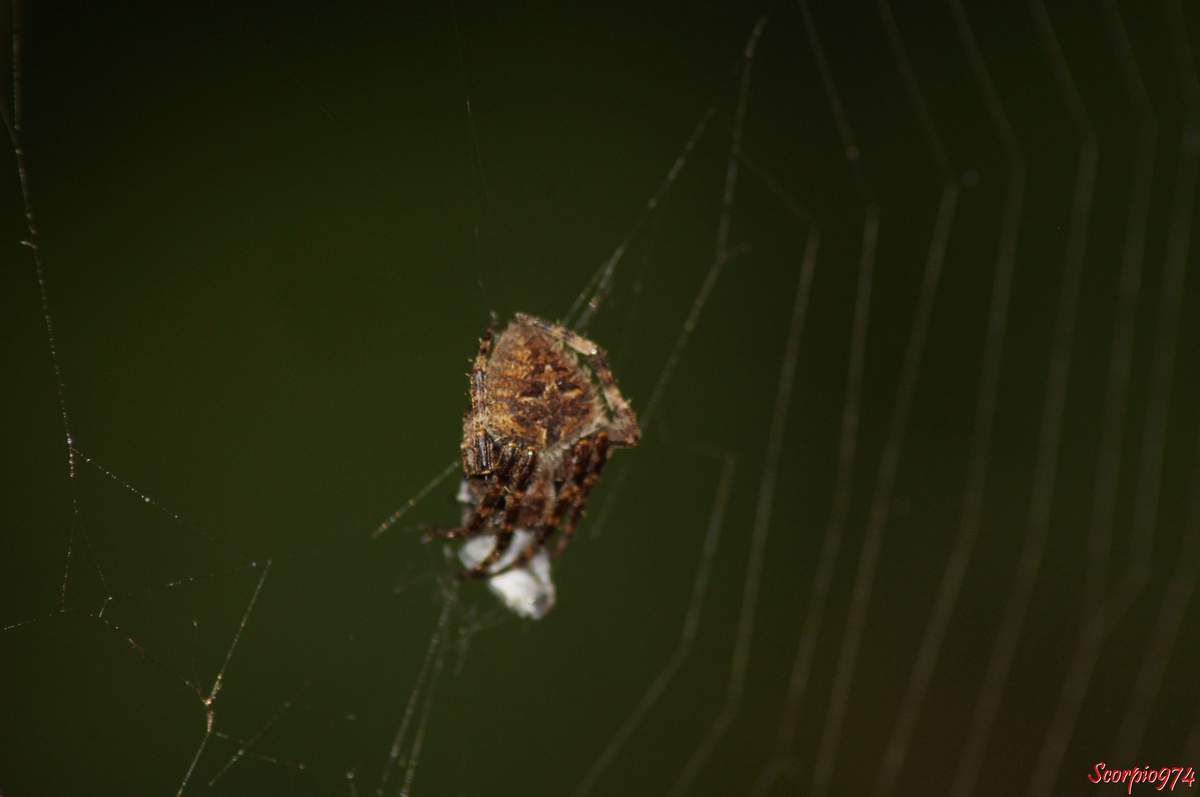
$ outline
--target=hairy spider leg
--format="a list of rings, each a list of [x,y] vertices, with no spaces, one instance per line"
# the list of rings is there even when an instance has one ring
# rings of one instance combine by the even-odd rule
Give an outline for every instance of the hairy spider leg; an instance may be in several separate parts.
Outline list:
[[[494,470],[485,476],[488,486],[486,491],[463,524],[457,527],[432,529],[426,532],[422,539],[426,542],[438,538],[450,540],[473,536],[481,532],[489,519],[504,500],[506,492],[505,485],[511,472],[518,461],[519,446],[511,441],[501,448],[497,464]]]
[[[550,520],[539,529],[536,536],[514,561],[491,575],[497,575],[525,566],[545,545],[547,541],[560,527],[568,510],[582,500],[583,483],[592,467],[593,446],[602,444],[596,441],[603,433],[582,438],[575,443],[567,459],[570,471],[570,475],[558,493],[551,514]]]
[[[488,327],[481,338],[470,376],[470,393],[471,407],[469,417],[471,428],[470,443],[464,443],[461,449],[462,460],[464,471],[468,476],[477,476],[491,473],[496,464],[495,443],[487,432],[481,412],[486,400],[486,366],[491,354],[495,325],[494,320]]]
[[[573,351],[584,357],[600,384],[605,401],[612,415],[611,424],[608,430],[609,442],[614,445],[635,447],[640,439],[640,428],[633,410],[618,388],[609,367],[606,352],[594,343],[572,331],[527,314],[517,313],[515,317],[518,321],[535,326],[558,340]]]
[[[583,515],[589,493],[599,477],[608,459],[610,441],[608,432],[600,432],[594,435],[595,443],[583,479],[570,507],[568,519],[560,528],[561,533],[553,553],[556,558],[561,555],[571,541],[574,531]]]
[[[516,467],[515,486],[506,496],[504,513],[491,552],[475,566],[460,573],[460,578],[481,578],[493,575],[489,570],[495,563],[500,560],[510,547],[516,521],[525,498],[526,491],[536,470],[538,459],[537,452],[531,448],[525,448]]]

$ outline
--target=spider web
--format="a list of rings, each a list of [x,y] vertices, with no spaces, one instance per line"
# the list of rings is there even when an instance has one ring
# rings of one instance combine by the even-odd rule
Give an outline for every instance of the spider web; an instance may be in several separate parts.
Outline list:
[[[955,1],[919,9],[883,1],[858,7],[792,2],[766,8],[495,9],[452,3],[397,15],[342,6],[206,15],[150,6],[103,15],[10,5],[0,21],[11,76],[1,103],[13,150],[1,211],[10,443],[0,642],[8,684],[0,704],[0,788],[5,795],[70,793],[561,794],[897,793],[1077,793],[1092,766],[1195,766],[1200,749],[1195,592],[1200,520],[1193,225],[1200,135],[1195,16],[1181,3],[1011,8]],[[420,545],[418,527],[451,519],[464,371],[488,316],[520,310],[567,321],[605,346],[647,432],[641,448],[615,454],[572,550],[554,566],[560,605],[537,624],[513,620],[476,584],[458,585],[441,547]]]

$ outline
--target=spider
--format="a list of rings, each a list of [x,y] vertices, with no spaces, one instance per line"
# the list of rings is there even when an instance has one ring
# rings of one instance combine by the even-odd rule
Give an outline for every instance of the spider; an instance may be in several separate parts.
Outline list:
[[[554,588],[548,584],[547,543],[556,532],[560,534],[553,551],[555,558],[566,548],[581,517],[591,488],[599,477],[613,446],[634,447],[641,439],[636,415],[614,381],[604,351],[591,341],[562,326],[520,312],[496,335],[494,322],[482,336],[469,378],[470,408],[464,416],[461,456],[464,478],[460,498],[466,505],[460,527],[430,531],[426,538],[472,538],[459,554],[466,565],[460,577],[486,578],[497,588],[497,577],[532,566],[526,574],[548,586],[551,602]],[[481,545],[488,534],[495,540],[486,555]],[[520,541],[519,553],[510,550],[515,535]],[[549,606],[543,606],[531,616],[540,616]]]

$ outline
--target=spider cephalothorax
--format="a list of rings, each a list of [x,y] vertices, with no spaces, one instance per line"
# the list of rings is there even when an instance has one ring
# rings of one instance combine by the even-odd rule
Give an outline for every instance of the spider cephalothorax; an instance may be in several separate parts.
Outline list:
[[[464,572],[466,576],[490,578],[526,566],[557,533],[554,556],[564,550],[582,514],[590,490],[599,475],[613,446],[635,446],[641,436],[636,416],[614,381],[603,349],[573,331],[529,315],[519,314],[496,335],[491,327],[482,338],[469,378],[471,407],[465,415],[461,451],[464,478],[462,496],[467,506],[461,526],[436,533],[448,539],[487,535],[495,538],[490,550]],[[519,531],[525,545],[515,557],[510,555],[513,538]]]

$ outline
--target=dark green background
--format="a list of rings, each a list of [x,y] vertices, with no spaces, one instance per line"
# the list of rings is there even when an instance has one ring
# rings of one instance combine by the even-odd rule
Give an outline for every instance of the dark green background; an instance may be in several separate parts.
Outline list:
[[[236,746],[211,738],[187,793],[348,793],[347,771],[371,794],[438,616],[444,561],[410,526],[455,519],[449,480],[377,543],[367,533],[456,456],[467,364],[490,311],[559,317],[628,230],[710,100],[719,110],[679,182],[616,272],[615,291],[589,333],[610,350],[620,384],[643,407],[713,256],[736,89],[733,69],[759,10],[668,2],[590,9],[574,4],[288,4],[253,8],[139,2],[110,8],[45,2],[26,10],[26,139],[66,406],[79,450],[175,515],[160,511],[83,461],[68,483],[53,371],[11,156],[0,184],[0,294],[5,352],[4,532],[0,542],[0,625],[35,620],[0,634],[0,788],[4,795],[174,794],[205,727],[192,681],[207,693],[260,573],[245,561],[273,562],[214,706],[217,731],[244,739],[289,707],[254,750],[306,769],[245,759],[207,786]],[[596,794],[664,794],[717,713],[725,693],[774,394],[807,226],[743,168],[734,207],[732,243],[751,247],[723,272],[641,448],[616,454],[577,542],[556,568],[560,604],[546,620],[462,633],[495,607],[479,584],[463,591],[414,786],[422,794],[569,794],[675,648],[724,452],[737,456],[735,481],[697,644],[672,687],[630,740]],[[871,787],[958,524],[1007,166],[945,6],[896,2],[896,19],[955,172],[963,179],[836,769],[835,792],[857,794]],[[743,704],[693,792],[743,794],[770,755],[831,501],[863,214],[796,5],[774,6],[755,60],[743,149],[818,219],[822,240],[783,450]],[[982,534],[898,792],[948,788],[1023,539],[1079,143],[1025,6],[975,2],[967,9],[1026,158],[1028,177]],[[1099,5],[1074,2],[1050,10],[1099,142],[1098,173],[1049,545],[978,792],[1024,790],[1077,638],[1095,462],[1137,125]],[[801,774],[774,793],[806,791],[941,185],[873,3],[814,3],[813,14],[860,146],[865,179],[880,202],[880,230],[852,511],[796,740]],[[1200,287],[1190,270],[1176,365],[1153,580],[1108,642],[1068,750],[1055,793],[1100,793],[1083,774],[1107,758],[1181,545],[1195,441]],[[1130,556],[1129,536],[1170,203],[1180,156],[1181,88],[1159,3],[1123,3],[1121,11],[1160,125],[1110,581]],[[1195,764],[1199,654],[1195,606],[1185,622],[1137,764]],[[64,613],[57,612],[71,525],[75,524]],[[1194,47],[1200,14],[1186,7]]]

